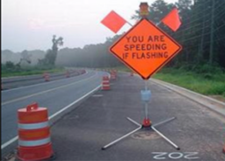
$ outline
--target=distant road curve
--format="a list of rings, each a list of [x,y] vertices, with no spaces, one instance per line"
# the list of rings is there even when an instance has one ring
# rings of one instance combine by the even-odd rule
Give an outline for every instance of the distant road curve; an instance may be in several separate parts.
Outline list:
[[[31,85],[35,84],[42,83],[46,82],[46,80],[43,73],[38,75],[20,76],[11,77],[1,78],[1,89],[4,90],[15,88],[23,86]],[[75,76],[86,73],[84,69],[78,69],[70,68],[66,70],[68,71],[68,72],[52,73],[48,73],[48,81],[52,81],[65,78],[66,78]]]

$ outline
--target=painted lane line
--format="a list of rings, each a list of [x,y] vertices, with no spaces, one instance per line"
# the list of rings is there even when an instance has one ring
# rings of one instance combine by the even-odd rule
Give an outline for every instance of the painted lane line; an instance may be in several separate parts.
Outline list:
[[[2,93],[6,93],[9,92],[23,88],[23,89],[27,88],[32,87],[43,85],[52,84],[56,82],[60,82],[65,80],[63,79],[58,79],[60,80],[56,80],[48,82],[44,82],[32,85],[24,86],[19,87],[11,89],[1,91]],[[82,76],[87,74],[90,72],[86,71],[87,72],[82,75],[78,75],[78,76]],[[74,78],[76,77],[71,77],[71,79]]]
[[[83,99],[99,89],[101,86],[101,84],[99,85],[91,91],[82,96],[78,99],[65,107],[59,111],[55,113],[49,117],[48,117],[50,121],[52,119],[61,113],[77,103]],[[18,140],[18,136],[15,137],[5,143],[1,145],[1,149],[3,149],[14,142]]]
[[[58,115],[64,111],[69,108],[73,105],[77,103],[83,99],[97,90],[101,87],[101,84],[99,85],[91,91],[81,97],[67,106],[57,112],[49,117],[50,120]]]
[[[23,97],[18,98],[8,101],[2,103],[1,105],[3,105],[11,103],[25,99],[35,96],[49,92],[59,89],[73,85],[79,83],[83,81],[85,81],[92,78],[93,77],[95,76],[92,76],[86,79],[81,80],[73,83],[68,84],[58,87],[47,90],[33,94],[28,95]]]
[[[18,136],[17,136],[12,139],[1,145],[1,149],[3,149],[14,142],[18,140]]]
[[[92,78],[93,77],[97,76],[95,75],[94,75],[90,77],[76,82],[68,84],[54,88],[40,92],[33,94],[32,94],[18,98],[8,101],[1,103],[1,105],[5,105],[11,103],[23,100],[24,99],[25,99],[35,96],[49,92],[59,89],[73,85],[81,82],[86,81]]]

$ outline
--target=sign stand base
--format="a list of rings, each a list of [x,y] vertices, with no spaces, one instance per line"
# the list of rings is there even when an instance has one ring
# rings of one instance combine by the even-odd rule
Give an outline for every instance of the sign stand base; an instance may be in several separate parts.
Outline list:
[[[134,130],[128,133],[117,139],[106,145],[102,147],[102,150],[105,150],[111,146],[122,140],[138,131],[144,128],[155,131],[155,132],[168,142],[168,143],[178,150],[180,150],[180,148],[174,143],[159,131],[154,127],[156,127],[163,124],[167,123],[177,118],[174,117],[170,118],[161,122],[157,123],[153,125],[145,126],[140,124],[134,120],[128,117],[127,118],[128,120],[134,124],[138,126],[139,127]]]

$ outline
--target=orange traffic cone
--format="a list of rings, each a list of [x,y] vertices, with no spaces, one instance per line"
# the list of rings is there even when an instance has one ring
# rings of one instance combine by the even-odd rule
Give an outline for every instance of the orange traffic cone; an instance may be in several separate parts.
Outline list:
[[[18,112],[18,135],[19,139],[18,140],[18,147],[17,158],[23,161],[35,161],[47,159],[51,158],[53,155],[52,145],[50,139],[50,128],[48,122],[48,113],[47,108],[42,107],[38,107],[38,103],[34,103],[30,105],[29,105],[25,108],[19,109]]]
[[[102,90],[109,90],[110,88],[109,77],[107,76],[103,76],[102,81]]]

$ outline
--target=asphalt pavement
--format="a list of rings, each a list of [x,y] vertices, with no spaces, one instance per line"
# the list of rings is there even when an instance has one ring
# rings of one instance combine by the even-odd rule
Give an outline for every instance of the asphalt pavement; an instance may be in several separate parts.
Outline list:
[[[78,105],[82,101],[92,92],[100,87],[102,75],[105,73],[101,72],[88,71],[84,74],[80,75],[74,77],[66,78],[54,81],[47,82],[26,86],[2,91],[1,94],[1,142],[2,156],[6,155],[17,147],[18,143],[17,142],[18,125],[17,110],[25,107],[30,104],[34,102],[38,103],[39,107],[47,107],[50,120],[50,123],[53,123],[65,113],[71,109],[70,106],[74,104]]]
[[[190,100],[169,89],[148,80],[148,86],[152,93],[152,98],[149,104],[149,116],[153,125],[169,118],[176,117],[176,119],[168,123],[156,127],[156,129],[166,136],[173,142],[180,147],[179,151],[172,146],[164,139],[151,129],[144,128],[140,130],[114,145],[102,151],[103,146],[137,128],[135,124],[130,122],[126,117],[129,117],[141,124],[144,117],[144,105],[141,101],[140,91],[144,88],[144,82],[141,78],[132,76],[126,73],[122,73],[116,80],[111,81],[111,90],[107,91],[100,90],[96,92],[84,102],[75,108],[69,114],[65,115],[54,124],[51,129],[51,138],[56,158],[55,161],[72,161],[76,160],[83,161],[139,161],[162,160],[168,161],[173,160],[185,161],[185,160],[208,161],[221,161],[225,160],[225,154],[221,153],[225,142],[225,120],[222,116],[215,113],[204,106]]]
[[[70,77],[77,76],[80,74],[84,74],[85,70],[83,69],[75,69],[71,68],[73,69],[68,69],[66,73],[66,71],[62,73],[48,73],[48,78],[49,79],[45,78],[44,73],[42,76],[41,74],[37,75],[19,76],[17,76],[11,77],[1,78],[1,89],[4,90],[8,90],[14,88],[22,87],[37,84],[44,83],[48,80],[49,81],[53,81]]]

